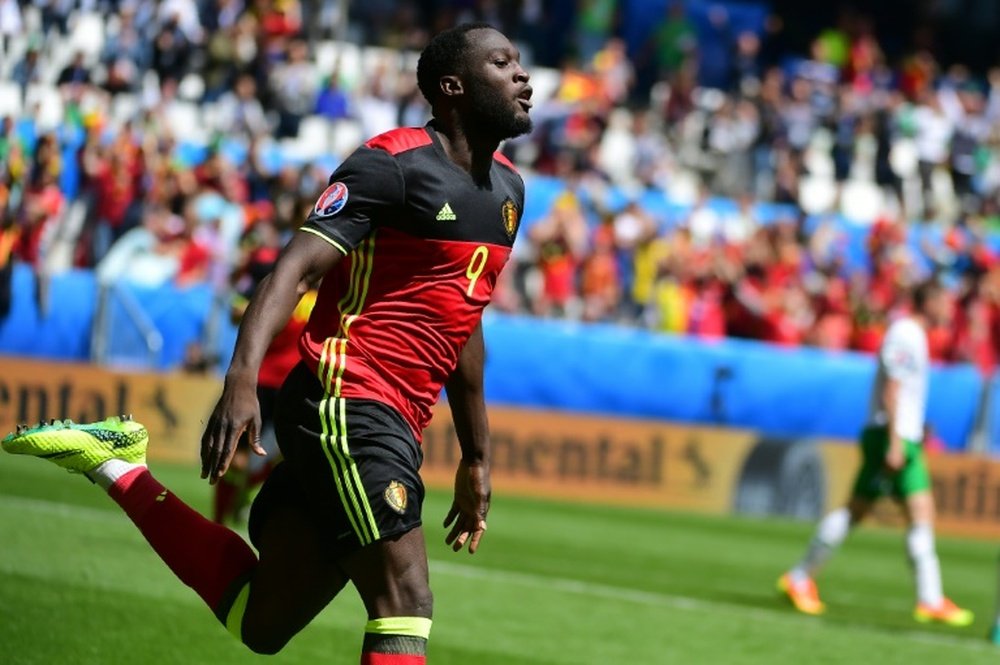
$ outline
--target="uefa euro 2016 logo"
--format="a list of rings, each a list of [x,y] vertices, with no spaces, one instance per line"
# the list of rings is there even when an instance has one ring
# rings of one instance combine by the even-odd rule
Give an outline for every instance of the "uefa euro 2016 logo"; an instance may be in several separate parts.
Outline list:
[[[346,185],[341,182],[335,182],[328,186],[320,196],[317,201],[314,208],[314,213],[319,217],[329,217],[338,213],[344,208],[348,199],[348,190]]]

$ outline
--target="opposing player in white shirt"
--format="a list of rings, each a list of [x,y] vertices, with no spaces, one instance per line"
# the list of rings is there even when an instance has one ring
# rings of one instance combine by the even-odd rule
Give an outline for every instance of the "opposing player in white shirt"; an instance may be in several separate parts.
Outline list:
[[[957,606],[943,594],[939,562],[936,552],[933,527],[934,509],[930,475],[922,445],[930,366],[926,331],[930,320],[945,314],[948,303],[944,290],[936,283],[928,282],[916,287],[912,294],[912,313],[890,324],[880,349],[868,423],[860,436],[862,462],[848,504],[828,514],[820,521],[803,559],[779,579],[778,587],[799,611],[815,615],[823,613],[826,607],[819,597],[813,577],[856,524],[867,515],[878,498],[889,495],[901,505],[908,524],[906,547],[914,574],[917,600],[913,618],[922,623],[937,622],[953,626],[967,626],[973,622],[973,612]]]

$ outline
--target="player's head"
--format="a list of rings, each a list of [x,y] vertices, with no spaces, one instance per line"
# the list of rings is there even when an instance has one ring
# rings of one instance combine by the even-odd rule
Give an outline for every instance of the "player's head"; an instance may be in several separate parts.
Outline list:
[[[529,115],[531,88],[528,84],[529,76],[521,67],[519,51],[504,35],[485,23],[466,23],[437,34],[422,52],[417,67],[417,76],[419,88],[432,107],[436,119],[455,111],[468,131],[476,131],[491,139],[501,140],[526,133],[533,127]]]
[[[936,279],[928,279],[918,284],[913,288],[911,296],[913,311],[926,317],[933,322],[946,321],[950,310],[950,302],[947,291]]]

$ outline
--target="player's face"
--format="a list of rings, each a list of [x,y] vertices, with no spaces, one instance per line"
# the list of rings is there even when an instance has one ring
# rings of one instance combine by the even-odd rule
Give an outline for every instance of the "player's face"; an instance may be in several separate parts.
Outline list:
[[[504,35],[494,30],[483,29],[469,32],[466,36],[472,46],[469,52],[470,63],[464,81],[468,102],[467,110],[475,127],[491,138],[501,140],[530,132],[532,125],[530,115],[532,89],[528,82],[530,77],[521,66],[519,52]]]

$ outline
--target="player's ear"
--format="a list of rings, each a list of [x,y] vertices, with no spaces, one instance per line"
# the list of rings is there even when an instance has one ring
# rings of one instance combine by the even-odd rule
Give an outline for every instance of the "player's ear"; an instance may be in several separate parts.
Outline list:
[[[441,78],[439,83],[442,94],[446,96],[455,96],[463,94],[464,90],[461,80],[458,76],[452,75],[446,75]]]

